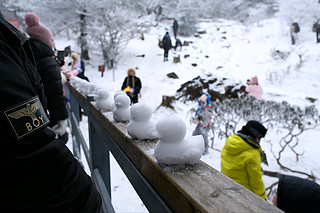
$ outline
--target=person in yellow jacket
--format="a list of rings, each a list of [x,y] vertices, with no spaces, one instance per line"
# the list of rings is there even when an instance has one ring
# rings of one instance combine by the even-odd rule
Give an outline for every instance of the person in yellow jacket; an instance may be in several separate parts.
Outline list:
[[[267,196],[265,192],[265,187],[262,178],[262,174],[261,162],[267,163],[265,154],[262,150],[260,146],[260,140],[267,134],[267,130],[260,122],[256,121],[250,121],[236,134],[232,135],[227,139],[223,148],[221,152],[221,172],[227,176],[240,184],[264,199],[267,199]]]

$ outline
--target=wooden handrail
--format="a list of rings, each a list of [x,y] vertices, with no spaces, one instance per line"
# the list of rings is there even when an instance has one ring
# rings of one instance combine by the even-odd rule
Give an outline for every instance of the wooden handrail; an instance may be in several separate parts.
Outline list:
[[[91,103],[87,104],[84,97],[79,92],[69,85],[69,89],[82,104],[86,106],[94,118],[112,138],[154,189],[173,212],[280,212],[282,211],[262,199],[253,193],[208,165],[201,161],[194,165],[187,165],[184,167],[160,165],[157,162],[153,154],[154,147],[157,141],[137,141],[130,138],[127,133],[125,124],[112,122],[106,117]]]

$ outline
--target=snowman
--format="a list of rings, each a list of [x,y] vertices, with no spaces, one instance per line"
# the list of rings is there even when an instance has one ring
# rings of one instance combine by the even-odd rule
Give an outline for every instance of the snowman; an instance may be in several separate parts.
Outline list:
[[[119,95],[126,94],[124,91],[120,90],[119,90],[115,92],[114,97],[114,102],[115,100]],[[116,106],[115,107],[115,102],[112,106],[112,112],[114,110]]]
[[[131,120],[130,109],[130,98],[125,94],[120,94],[115,100],[115,107],[113,110],[113,117],[115,121],[120,122],[127,122]]]
[[[134,105],[133,105],[130,110],[132,119],[128,125],[127,127],[127,131],[130,136],[135,139],[143,140],[150,139],[154,139],[157,137],[156,134],[156,124],[155,122],[150,120],[151,116],[152,116],[152,112],[151,108],[147,105],[143,103],[138,103]]]
[[[97,92],[96,101],[96,106],[99,110],[104,111],[111,111],[112,109],[112,104],[113,104],[109,97],[110,97],[109,92],[105,89],[101,89]]]
[[[203,137],[199,135],[195,136],[185,137],[186,133],[186,126],[183,120],[176,116],[169,116],[159,121],[156,126],[156,129],[159,135],[160,140],[158,142],[155,147],[154,152],[155,157],[159,163],[162,163],[170,165],[179,164],[193,164],[200,160],[201,157],[204,150],[204,142]]]

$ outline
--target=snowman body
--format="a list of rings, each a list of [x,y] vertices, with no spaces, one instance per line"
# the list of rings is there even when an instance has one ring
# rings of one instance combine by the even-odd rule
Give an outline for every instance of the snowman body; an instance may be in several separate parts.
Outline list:
[[[156,159],[160,163],[171,165],[180,164],[193,164],[199,161],[201,157],[204,150],[204,142],[203,137],[199,135],[195,136],[185,137],[186,133],[186,126],[184,122],[179,118],[175,116],[171,116],[163,119],[157,123],[156,128],[159,135],[160,139],[156,145],[154,150],[154,154]]]
[[[96,106],[99,110],[104,111],[110,111],[112,110],[112,106],[113,104],[109,97],[110,96],[108,91],[104,89],[100,89],[97,93],[96,100]]]
[[[113,110],[113,117],[115,121],[120,122],[127,122],[131,120],[130,109],[130,98],[125,94],[120,94],[115,100],[115,107]]]
[[[127,127],[127,131],[130,136],[135,139],[144,140],[149,139],[153,139],[157,138],[156,131],[156,124],[154,121],[150,120],[152,115],[152,111],[150,107],[143,103],[138,103],[134,105],[133,105],[130,110],[132,119],[128,125]]]

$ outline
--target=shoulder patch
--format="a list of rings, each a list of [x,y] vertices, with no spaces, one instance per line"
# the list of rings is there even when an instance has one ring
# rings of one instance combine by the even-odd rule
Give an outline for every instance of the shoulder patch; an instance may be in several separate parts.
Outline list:
[[[17,139],[19,140],[28,135],[32,133],[46,125],[49,121],[49,120],[38,97],[36,96],[26,101],[12,107],[4,111],[5,116],[7,120]]]

